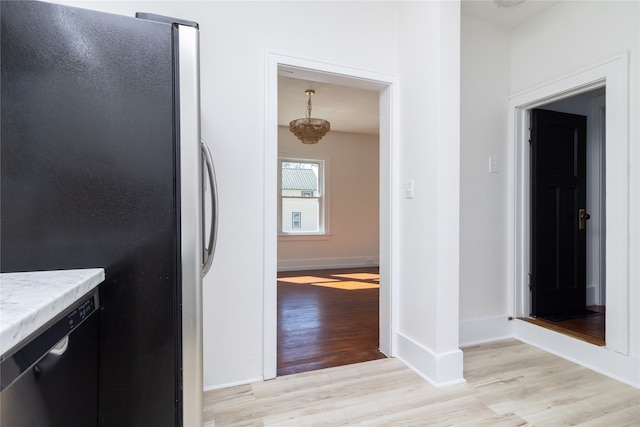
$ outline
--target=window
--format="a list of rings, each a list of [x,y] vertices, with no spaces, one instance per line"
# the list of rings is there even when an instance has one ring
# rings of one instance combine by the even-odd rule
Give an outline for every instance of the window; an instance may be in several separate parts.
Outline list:
[[[324,192],[325,160],[310,159],[281,158],[279,172],[280,201],[279,206],[279,235],[322,235],[326,233],[325,220],[325,196]]]
[[[292,229],[301,229],[301,212],[292,212]]]

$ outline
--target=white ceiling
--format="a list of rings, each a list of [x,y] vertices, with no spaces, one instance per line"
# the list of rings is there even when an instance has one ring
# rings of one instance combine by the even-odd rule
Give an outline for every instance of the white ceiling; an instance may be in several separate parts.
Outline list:
[[[560,2],[560,0],[526,0],[519,4],[514,5],[510,7],[504,7],[498,6],[493,0],[461,0],[461,14],[513,28],[521,24],[525,21]]]
[[[377,91],[301,79],[288,77],[280,75],[278,79],[278,123],[282,126],[287,126],[291,120],[305,117],[306,104],[309,97],[304,93],[308,89],[313,89],[316,93],[311,97],[312,105],[311,117],[329,120],[332,131],[338,131],[374,135],[378,134],[379,110],[379,96]]]
[[[353,81],[353,87],[325,82],[314,81],[313,73],[297,73],[296,70],[282,69],[278,81],[278,124],[287,127],[291,120],[304,117],[307,100],[306,89],[312,89],[317,92],[312,97],[312,110],[311,117],[328,120],[331,124],[331,130],[374,135],[378,133],[379,123],[379,98],[377,89],[362,87],[362,82]],[[511,7],[500,7],[492,0],[462,0],[461,5],[461,14],[513,28],[558,3],[560,1],[528,0]]]

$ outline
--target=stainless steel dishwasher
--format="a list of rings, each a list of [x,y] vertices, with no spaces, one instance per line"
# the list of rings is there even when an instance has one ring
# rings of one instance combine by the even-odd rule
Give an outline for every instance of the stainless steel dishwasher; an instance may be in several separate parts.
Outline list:
[[[14,349],[10,349],[1,359],[0,384],[0,427],[85,427],[97,425],[98,338],[98,318],[95,314],[99,305],[97,287],[60,314]]]

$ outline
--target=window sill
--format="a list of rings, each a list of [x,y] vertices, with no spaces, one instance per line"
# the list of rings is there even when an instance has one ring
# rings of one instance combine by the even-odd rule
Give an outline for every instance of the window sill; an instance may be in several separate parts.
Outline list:
[[[330,240],[332,236],[329,234],[278,234],[278,241],[313,241]]]

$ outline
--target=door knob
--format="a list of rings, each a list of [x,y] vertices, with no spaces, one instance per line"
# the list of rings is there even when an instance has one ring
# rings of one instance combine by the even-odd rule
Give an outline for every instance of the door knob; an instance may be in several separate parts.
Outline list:
[[[590,214],[586,213],[585,209],[579,209],[578,217],[579,221],[579,230],[584,230],[586,227],[586,220],[590,220]]]

